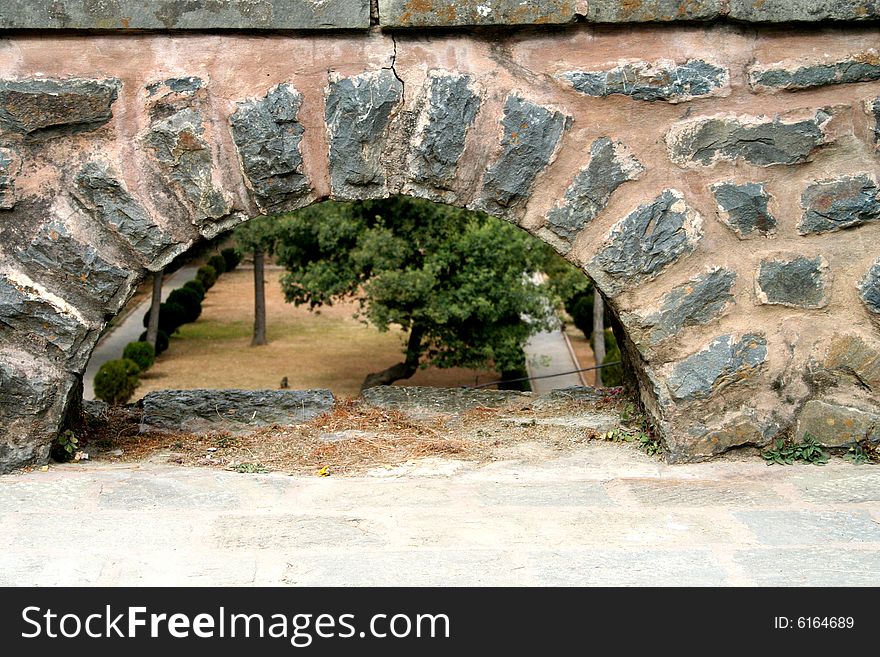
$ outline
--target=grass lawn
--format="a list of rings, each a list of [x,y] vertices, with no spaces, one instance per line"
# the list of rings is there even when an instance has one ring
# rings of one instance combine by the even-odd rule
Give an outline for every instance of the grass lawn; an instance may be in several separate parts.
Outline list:
[[[197,322],[183,326],[172,339],[170,347],[142,377],[135,399],[153,390],[200,388],[226,389],[231,388],[254,389],[277,388],[285,375],[291,389],[328,388],[338,396],[356,396],[366,374],[381,370],[402,360],[403,334],[400,330],[383,333],[354,319],[356,303],[323,308],[317,313],[285,303],[279,281],[282,271],[270,268],[266,273],[268,346],[250,347],[253,322],[253,270],[239,269],[221,276],[205,298],[202,314]],[[488,371],[426,368],[399,385],[453,387],[496,380],[498,376]]]

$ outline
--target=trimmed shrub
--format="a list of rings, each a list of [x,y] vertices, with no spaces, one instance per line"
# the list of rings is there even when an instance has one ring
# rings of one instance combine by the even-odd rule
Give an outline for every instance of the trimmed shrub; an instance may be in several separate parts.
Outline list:
[[[186,323],[186,310],[179,303],[173,302],[165,302],[160,305],[159,316],[159,329],[169,335],[173,334],[180,326]],[[143,326],[147,328],[149,321],[149,310],[145,315],[143,321]]]
[[[225,262],[225,272],[232,272],[240,263],[241,257],[236,249],[231,247],[223,249],[220,253]]]
[[[220,255],[213,255],[208,259],[206,264],[213,267],[216,271],[217,276],[219,279],[219,276],[226,272],[226,262],[224,257]]]
[[[110,360],[103,364],[97,373],[94,380],[94,387],[95,395],[100,399],[111,405],[121,405],[128,402],[139,384],[139,376],[140,370],[137,364],[131,360],[125,359]]]
[[[180,288],[172,291],[168,297],[167,303],[176,303],[183,307],[185,314],[185,322],[190,323],[196,321],[201,313],[201,301],[195,291],[185,288]]]
[[[155,350],[155,355],[158,356],[169,348],[169,337],[163,330],[158,330]],[[147,342],[147,333],[145,330],[139,337],[139,342]]]
[[[203,285],[199,280],[193,279],[184,284],[183,289],[189,289],[197,294],[200,302],[204,300],[206,293],[205,289]]]
[[[218,276],[215,268],[209,265],[203,265],[198,270],[196,276],[196,280],[200,282],[206,291],[210,289],[216,282]]]
[[[123,359],[131,360],[137,364],[141,372],[148,370],[155,363],[155,351],[152,345],[144,341],[130,342],[125,348],[123,352]]]

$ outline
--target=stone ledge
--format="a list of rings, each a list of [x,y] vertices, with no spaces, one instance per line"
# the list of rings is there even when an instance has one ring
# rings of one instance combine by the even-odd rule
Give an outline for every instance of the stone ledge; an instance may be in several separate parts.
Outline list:
[[[306,29],[310,30],[333,29],[367,29],[370,25],[370,0],[245,0],[112,0],[85,2],[81,0],[58,0],[54,2],[36,3],[31,0],[3,0],[0,10],[0,29],[167,30],[232,29]]]
[[[657,23],[724,20],[753,23],[877,21],[880,17],[880,4],[875,0],[635,0],[631,2],[616,0],[379,0],[379,23],[386,28],[417,28],[570,24],[579,20],[589,23]],[[0,29],[157,30],[301,30],[369,29],[371,16],[370,0],[154,0],[147,2],[140,0],[57,0],[51,3],[35,3],[31,0],[4,0],[0,9]]]

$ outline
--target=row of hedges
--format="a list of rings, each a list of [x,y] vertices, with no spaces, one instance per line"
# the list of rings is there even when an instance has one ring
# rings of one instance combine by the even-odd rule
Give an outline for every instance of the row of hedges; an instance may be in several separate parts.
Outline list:
[[[159,328],[155,347],[147,341],[147,331],[141,334],[138,342],[129,343],[125,348],[122,358],[105,362],[95,376],[94,387],[96,397],[112,405],[122,405],[130,400],[139,384],[139,376],[154,364],[156,357],[168,349],[171,336],[184,324],[195,322],[201,314],[202,304],[208,290],[214,285],[221,274],[233,270],[240,263],[240,257],[234,249],[228,248],[208,259],[207,263],[199,268],[195,278],[169,294],[166,301],[159,305]],[[143,317],[144,328],[149,324],[150,310]]]

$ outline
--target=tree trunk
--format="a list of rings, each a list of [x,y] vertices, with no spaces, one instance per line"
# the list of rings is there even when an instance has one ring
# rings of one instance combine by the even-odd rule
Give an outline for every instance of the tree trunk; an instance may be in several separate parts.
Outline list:
[[[263,249],[258,247],[254,249],[254,271],[255,305],[254,328],[252,346],[263,345],[267,344],[266,329],[266,310],[265,293],[264,262],[265,258]]]
[[[382,385],[390,385],[398,380],[410,378],[415,374],[418,368],[421,352],[421,344],[424,333],[424,329],[414,324],[411,330],[408,341],[405,360],[380,372],[368,374],[362,383],[361,390]]]
[[[163,281],[164,269],[154,273],[152,295],[152,303],[148,323],[146,341],[155,348],[157,345],[157,339],[159,327],[159,318]]]
[[[594,292],[593,317],[593,348],[595,357],[596,365],[601,365],[605,359],[606,351],[605,347],[604,312],[604,300],[597,288]],[[602,381],[601,368],[595,369],[595,385],[600,388],[603,385]]]

